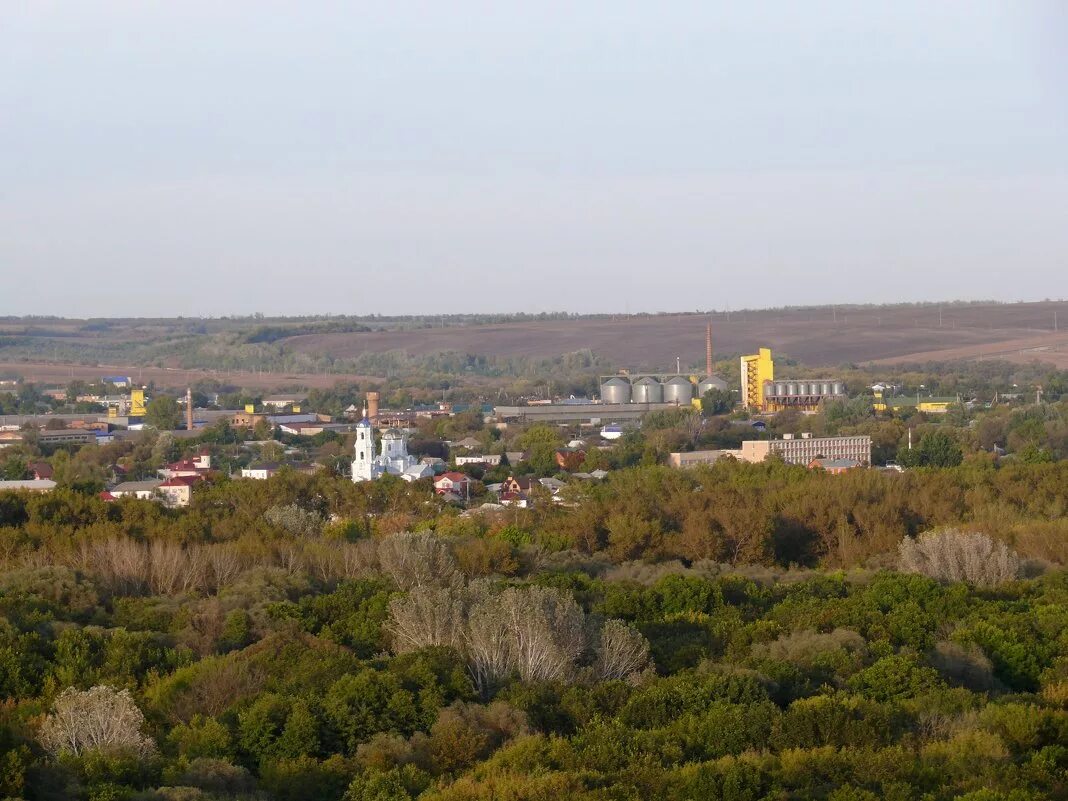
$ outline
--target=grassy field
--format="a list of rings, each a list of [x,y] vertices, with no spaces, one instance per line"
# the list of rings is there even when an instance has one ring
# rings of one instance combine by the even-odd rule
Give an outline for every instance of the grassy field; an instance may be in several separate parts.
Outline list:
[[[397,354],[418,359],[440,353],[474,354],[498,360],[523,359],[534,361],[586,350],[616,368],[673,370],[677,356],[685,369],[701,369],[704,363],[704,326],[712,320],[715,356],[720,359],[771,346],[779,360],[791,359],[812,367],[980,359],[1000,359],[1024,363],[1038,361],[1068,368],[1068,316],[1068,303],[1050,301],[1030,303],[812,307],[695,314],[671,314],[506,320],[483,317],[445,317],[436,328],[428,318],[127,319],[123,320],[0,319],[0,375],[57,384],[76,378],[93,381],[106,374],[129,374],[141,382],[176,387],[207,380],[254,389],[332,386],[336,381],[372,378],[381,367],[367,356]]]
[[[691,314],[538,321],[414,330],[385,330],[362,333],[312,334],[287,338],[280,342],[296,351],[351,358],[366,352],[402,350],[415,355],[454,350],[502,357],[519,356],[544,358],[587,348],[618,366],[668,370],[679,356],[683,365],[700,366],[704,360],[704,327],[707,319],[713,322],[714,349],[719,356],[752,352],[761,345],[813,367],[876,361],[913,361],[941,351],[960,352],[955,358],[999,357],[1019,360],[1068,358],[1064,346],[1068,336],[1051,335],[1055,310],[1068,328],[1068,303],[1047,303],[928,306],[806,308],[719,313],[708,316]],[[1050,350],[1026,350],[1049,346]]]

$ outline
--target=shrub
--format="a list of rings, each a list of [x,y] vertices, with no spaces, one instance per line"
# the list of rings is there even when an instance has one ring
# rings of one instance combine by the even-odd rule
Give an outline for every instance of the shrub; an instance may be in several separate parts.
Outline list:
[[[52,712],[42,724],[39,736],[42,746],[53,755],[70,754],[77,756],[90,751],[129,751],[144,757],[155,751],[155,742],[141,731],[145,718],[127,690],[117,691],[111,687],[99,685],[82,692],[69,687],[57,698]]]
[[[906,538],[899,544],[899,566],[903,572],[918,573],[943,582],[965,581],[981,587],[991,587],[1018,578],[1020,567],[1020,557],[1003,543],[997,542],[985,534],[963,532],[954,528],[923,533],[916,539]]]

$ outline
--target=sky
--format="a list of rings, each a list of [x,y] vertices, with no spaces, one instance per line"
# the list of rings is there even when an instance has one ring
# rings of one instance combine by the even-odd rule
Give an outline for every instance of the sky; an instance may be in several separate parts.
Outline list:
[[[1068,297],[1068,4],[1057,0],[722,2],[470,2],[144,2],[6,2],[0,14],[0,315],[217,316],[232,314],[675,311],[835,303]]]

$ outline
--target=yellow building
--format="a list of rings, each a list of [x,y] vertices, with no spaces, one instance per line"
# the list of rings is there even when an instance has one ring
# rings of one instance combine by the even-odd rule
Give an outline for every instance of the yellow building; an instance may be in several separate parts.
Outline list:
[[[765,382],[774,380],[774,365],[770,348],[760,348],[757,354],[748,356],[742,356],[740,360],[741,386],[741,396],[744,409],[762,409],[764,405],[763,387]]]
[[[135,417],[143,417],[146,412],[144,393],[143,389],[132,389],[130,395],[130,406],[129,415]]]
[[[899,411],[909,408],[913,408],[920,412],[935,414],[944,414],[948,412],[951,405],[959,403],[959,397],[917,397],[905,395],[886,398],[882,391],[875,391],[873,402],[873,408],[876,412]]]

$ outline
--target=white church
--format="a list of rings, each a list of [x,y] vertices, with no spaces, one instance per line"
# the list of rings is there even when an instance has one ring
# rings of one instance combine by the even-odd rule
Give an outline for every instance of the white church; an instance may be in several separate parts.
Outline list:
[[[355,457],[352,463],[352,482],[372,481],[386,474],[398,476],[407,481],[412,481],[433,476],[433,470],[429,465],[423,464],[415,457],[408,454],[406,436],[401,430],[394,428],[387,429],[382,435],[380,454],[374,455],[374,429],[364,410],[363,417],[356,427]]]

